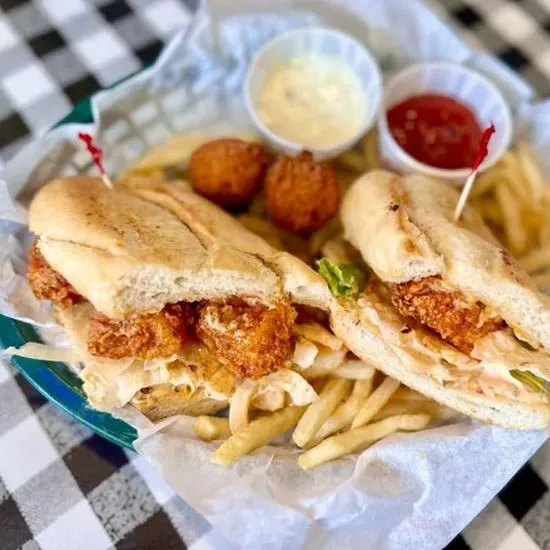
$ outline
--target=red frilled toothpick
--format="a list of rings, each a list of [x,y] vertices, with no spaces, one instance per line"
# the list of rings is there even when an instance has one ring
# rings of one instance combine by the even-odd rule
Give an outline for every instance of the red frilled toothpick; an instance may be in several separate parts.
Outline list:
[[[102,159],[103,154],[102,149],[94,145],[93,138],[90,134],[82,132],[78,132],[78,139],[82,141],[86,146],[91,156],[94,163],[98,169],[100,173],[102,179],[106,186],[110,189],[114,189],[114,185],[106,173],[103,166]]]
[[[471,172],[467,179],[463,188],[456,207],[453,218],[454,224],[458,221],[466,204],[467,200],[472,188],[480,166],[488,154],[488,145],[492,136],[496,131],[494,124],[492,124],[487,128],[486,128],[482,134],[477,154],[473,164]]]

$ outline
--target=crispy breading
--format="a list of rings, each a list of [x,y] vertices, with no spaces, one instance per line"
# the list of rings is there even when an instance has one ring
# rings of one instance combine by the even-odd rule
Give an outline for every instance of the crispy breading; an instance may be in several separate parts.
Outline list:
[[[236,374],[243,377],[258,378],[281,368],[290,356],[293,345],[293,333],[292,328],[296,313],[288,301],[282,301],[272,308],[262,304],[248,304],[242,299],[230,299],[221,301],[205,303],[199,306],[196,333],[199,339],[205,343],[218,359]]]
[[[89,320],[88,343],[88,349],[91,354],[112,359],[120,359],[126,357],[133,357],[141,359],[152,359],[166,357],[179,353],[186,342],[191,330],[194,314],[190,305],[182,302],[165,306],[163,310],[157,313],[145,314],[134,314],[123,320],[113,320],[98,312],[91,315]]]
[[[268,156],[261,144],[247,142],[237,139],[227,139],[212,140],[194,151],[190,159],[189,170],[192,187],[196,192],[225,207],[242,206],[248,204],[260,189],[268,163]]]
[[[326,163],[316,163],[310,153],[305,152],[294,158],[281,157],[269,168],[265,182],[266,211],[276,224],[286,230],[306,236],[317,230],[327,221],[336,214],[341,197],[340,189],[333,167]]]
[[[434,276],[395,285],[391,289],[391,301],[402,315],[410,317],[434,330],[445,340],[460,350],[466,353],[471,352],[476,342],[488,334],[504,328],[505,324],[501,319],[489,316],[485,305],[478,301],[470,303],[461,292],[445,288],[440,277]]]
[[[38,248],[36,238],[30,249],[30,258],[28,266],[27,278],[33,292],[38,299],[49,300],[60,307],[65,308],[85,300],[72,286],[68,281],[57,272],[48,264]]]

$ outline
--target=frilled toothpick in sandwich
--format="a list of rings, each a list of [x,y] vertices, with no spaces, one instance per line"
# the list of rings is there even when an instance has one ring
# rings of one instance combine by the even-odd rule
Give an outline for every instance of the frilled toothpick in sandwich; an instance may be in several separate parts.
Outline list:
[[[452,220],[459,193],[448,184],[418,175],[399,176],[383,171],[366,174],[354,183],[344,198],[341,215],[345,238],[365,261],[364,272],[371,279],[358,299],[340,301],[340,308],[349,312],[333,315],[334,331],[343,337],[351,350],[366,361],[372,357],[373,347],[368,344],[369,335],[376,332],[383,343],[379,351],[387,357],[378,368],[412,388],[467,415],[506,427],[524,429],[547,428],[550,416],[546,383],[550,378],[550,302],[497,241],[474,210],[466,208],[457,225]]]

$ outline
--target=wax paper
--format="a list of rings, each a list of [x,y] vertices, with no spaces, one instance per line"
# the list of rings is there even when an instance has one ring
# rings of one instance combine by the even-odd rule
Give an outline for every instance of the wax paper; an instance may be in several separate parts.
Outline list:
[[[262,45],[283,31],[301,26],[321,24],[342,29],[365,43],[376,56],[386,75],[416,61],[445,59],[467,64],[493,77],[511,103],[516,121],[516,134],[528,138],[546,174],[550,174],[550,103],[536,103],[531,88],[487,54],[472,52],[422,4],[413,0],[334,0],[330,2],[309,0],[212,0],[202,7],[194,22],[173,39],[154,66],[110,90],[96,95],[92,101],[93,124],[66,124],[47,133],[13,159],[0,176],[0,314],[33,323],[47,340],[67,344],[53,329],[48,307],[34,299],[25,280],[26,252],[31,237],[26,228],[25,206],[36,189],[55,176],[95,171],[86,152],[74,137],[79,130],[93,132],[104,149],[106,170],[115,175],[172,133],[202,133],[205,139],[212,135],[232,134],[252,129],[242,101],[242,84],[250,60]],[[426,550],[442,548],[475,516],[548,437],[543,432],[516,432],[487,426],[469,420],[412,434],[390,436],[361,454],[330,463],[306,474],[295,464],[295,450],[288,444],[265,447],[230,468],[210,464],[209,455],[218,443],[203,444],[192,434],[190,417],[169,418],[155,426],[131,407],[116,412],[136,427],[141,435],[135,446],[161,472],[175,490],[210,521],[214,529],[202,544],[217,548],[273,549],[320,548]],[[184,165],[190,152],[183,147],[181,161]]]

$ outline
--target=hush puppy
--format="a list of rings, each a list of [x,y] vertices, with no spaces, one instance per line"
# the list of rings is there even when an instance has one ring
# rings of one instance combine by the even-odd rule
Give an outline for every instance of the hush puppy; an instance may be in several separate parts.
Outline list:
[[[333,169],[329,164],[314,162],[312,155],[307,151],[294,158],[281,157],[269,168],[265,182],[265,194],[267,211],[272,220],[283,229],[295,233],[306,236],[317,230],[327,221],[336,214],[340,200],[340,188]]]
[[[239,139],[225,138],[208,142],[201,146],[193,152],[190,160],[189,169],[191,184],[195,191],[223,207],[230,207],[243,206],[249,203],[259,190],[268,164],[268,156],[261,144],[246,142]]]

